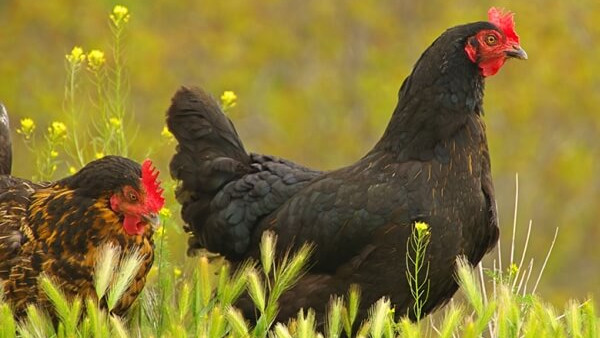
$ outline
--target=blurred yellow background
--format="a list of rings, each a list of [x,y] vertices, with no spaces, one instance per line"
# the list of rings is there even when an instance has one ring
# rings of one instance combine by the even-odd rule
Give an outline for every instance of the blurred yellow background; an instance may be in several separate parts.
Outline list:
[[[171,94],[182,84],[203,86],[217,97],[225,90],[234,90],[239,102],[230,114],[248,150],[277,155],[317,168],[330,169],[351,163],[367,152],[380,136],[395,105],[398,88],[421,53],[445,28],[468,22],[486,20],[487,9],[493,5],[515,11],[516,29],[530,58],[525,62],[510,62],[497,75],[487,80],[485,109],[504,251],[510,242],[515,189],[515,172],[520,179],[517,245],[523,244],[529,219],[534,221],[526,263],[533,258],[535,266],[540,268],[557,226],[561,230],[540,287],[542,296],[558,305],[570,297],[582,298],[600,291],[600,141],[600,2],[594,0],[568,1],[380,1],[376,0],[346,1],[301,0],[229,1],[85,1],[69,0],[35,1],[4,0],[0,2],[0,100],[7,106],[15,130],[21,118],[32,117],[42,129],[53,120],[64,120],[63,104],[66,54],[76,45],[87,51],[100,48],[109,55],[110,32],[107,15],[117,3],[129,7],[131,18],[125,39],[130,93],[128,108],[134,119],[128,131],[134,159],[141,160],[148,153],[162,170],[165,179],[174,144],[166,144],[160,136]],[[22,139],[14,134],[14,175],[30,178],[35,172],[33,156],[25,149]],[[59,167],[57,176],[66,175],[69,166]]]

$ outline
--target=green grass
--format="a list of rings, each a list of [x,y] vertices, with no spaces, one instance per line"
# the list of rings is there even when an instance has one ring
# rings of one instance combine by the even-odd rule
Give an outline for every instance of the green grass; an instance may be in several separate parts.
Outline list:
[[[307,246],[278,260],[274,255],[278,239],[271,233],[264,233],[261,244],[261,258],[259,262],[247,261],[232,272],[229,264],[202,256],[193,259],[178,277],[169,267],[173,264],[163,250],[168,239],[163,232],[157,235],[157,255],[155,267],[163,269],[147,286],[128,314],[122,318],[112,315],[93,300],[67,300],[51,279],[42,276],[40,283],[54,306],[58,319],[58,326],[54,327],[46,313],[32,305],[28,308],[26,317],[17,323],[13,318],[8,305],[0,300],[0,337],[102,337],[111,336],[186,337],[340,337],[342,333],[360,337],[598,337],[600,321],[592,301],[571,301],[560,309],[551,306],[533,292],[540,277],[532,278],[533,264],[523,264],[527,248],[522,249],[519,265],[509,261],[508,269],[501,269],[497,262],[491,263],[496,268],[472,267],[462,258],[457,258],[457,279],[460,285],[460,295],[437,313],[418,322],[412,322],[406,318],[394,319],[394,310],[388,299],[384,297],[371,307],[368,320],[354,325],[360,298],[360,290],[354,285],[345,297],[332,297],[326,318],[316,318],[312,309],[302,309],[289,323],[277,323],[274,319],[277,312],[277,300],[305,271],[312,247]],[[115,303],[139,264],[137,253],[127,253],[121,260],[119,250],[107,246],[97,263],[95,281],[98,298],[108,296],[108,307]],[[258,315],[258,321],[252,326],[235,307],[235,301],[247,289]],[[410,241],[416,243],[424,237],[416,229]],[[326,323],[322,333],[317,331],[316,322],[324,319]],[[417,281],[415,287],[420,290],[427,281]],[[421,250],[413,253],[422,256],[427,246],[420,246]],[[515,247],[511,243],[510,249],[515,259]]]
[[[277,298],[304,273],[310,250],[309,245],[279,261],[272,256],[276,245],[276,236],[266,232],[261,243],[261,262],[247,262],[231,272],[228,264],[212,264],[207,257],[194,258],[194,263],[176,281],[170,273],[160,274],[155,282],[149,284],[127,316],[120,318],[99,307],[94,300],[67,300],[51,280],[42,276],[40,283],[54,306],[59,322],[57,328],[53,327],[46,313],[32,305],[28,308],[26,317],[19,323],[13,319],[7,304],[0,301],[0,337],[76,337],[137,336],[260,337],[339,337],[342,331],[348,333],[360,301],[360,292],[354,287],[347,296],[332,298],[326,320],[325,332],[317,332],[315,313],[311,309],[299,311],[297,316],[288,323],[276,323]],[[351,336],[379,337],[597,337],[600,319],[591,300],[583,302],[570,301],[563,309],[557,309],[546,303],[536,295],[517,288],[511,278],[499,278],[501,271],[483,281],[493,285],[493,291],[485,294],[481,270],[475,269],[460,257],[457,261],[457,276],[464,301],[452,301],[437,314],[415,323],[405,318],[396,321],[390,301],[384,297],[371,307],[368,318]],[[135,253],[128,254],[122,261],[134,262],[133,267],[114,258],[114,250],[107,249],[96,270],[103,274],[94,281],[100,296],[108,288],[109,299],[113,289],[116,294],[130,282],[128,277],[139,263]],[[259,316],[256,325],[252,326],[235,307],[234,302],[244,290],[248,290]]]
[[[248,261],[234,269],[221,259],[205,256],[188,259],[184,267],[169,251],[170,234],[179,230],[178,220],[165,208],[162,213],[163,227],[155,234],[156,252],[154,264],[144,290],[127,315],[121,318],[107,311],[115,306],[140,263],[137,253],[122,253],[114,247],[106,247],[97,263],[94,279],[98,299],[105,298],[108,308],[100,307],[94,299],[67,299],[51,279],[41,276],[39,282],[54,307],[58,321],[54,326],[47,313],[32,304],[27,310],[27,315],[18,322],[13,318],[10,307],[0,295],[0,337],[128,337],[132,336],[155,337],[338,337],[343,334],[363,337],[598,337],[600,321],[592,300],[570,301],[561,308],[556,308],[544,301],[536,291],[554,243],[538,269],[527,255],[532,226],[530,222],[520,257],[515,246],[518,193],[515,199],[515,216],[508,264],[503,264],[501,248],[489,267],[471,267],[462,258],[457,260],[457,279],[460,285],[458,296],[435,314],[417,322],[395,317],[390,301],[384,297],[371,307],[368,320],[355,324],[360,298],[360,289],[353,285],[346,295],[331,298],[326,318],[315,318],[315,312],[310,309],[300,310],[295,318],[286,323],[277,323],[278,300],[305,272],[311,249],[308,245],[279,259],[274,256],[278,238],[269,232],[262,236],[260,262]],[[106,59],[101,51],[96,50],[86,53],[76,48],[66,57],[65,116],[72,118],[64,123],[56,121],[44,130],[41,142],[36,142],[35,121],[22,120],[18,132],[31,150],[38,168],[37,180],[54,178],[64,164],[72,172],[93,158],[107,154],[127,155],[131,140],[126,139],[128,91],[124,53],[124,43],[129,15],[122,7],[116,7],[111,15],[109,23],[113,37],[111,60]],[[425,259],[429,238],[427,224],[420,224],[407,243],[407,277],[415,300],[414,315],[419,318],[429,290],[428,263]],[[235,306],[235,301],[247,290],[259,318],[253,326]],[[91,98],[95,122],[89,126],[79,126],[76,118],[82,107],[79,97]],[[235,94],[227,91],[221,98],[225,111],[235,107]],[[87,79],[91,84],[92,92],[83,94],[80,84]],[[326,322],[322,332],[316,332],[316,322]],[[172,184],[167,182],[166,196],[172,196]],[[168,140],[173,137],[165,129],[162,134]]]

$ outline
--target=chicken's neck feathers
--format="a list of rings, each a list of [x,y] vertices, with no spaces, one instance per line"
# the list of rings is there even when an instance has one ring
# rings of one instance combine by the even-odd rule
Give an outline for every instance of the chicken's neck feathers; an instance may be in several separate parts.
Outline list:
[[[483,114],[482,101],[483,103],[484,79],[475,63],[471,62],[464,51],[464,45],[468,34],[459,34],[451,29],[437,39],[422,55],[415,65],[412,72],[405,80],[400,89],[398,103],[383,136],[370,153],[383,151],[395,153],[400,161],[411,160],[429,160],[436,145],[441,141],[451,137],[466,124],[470,118],[477,118]]]

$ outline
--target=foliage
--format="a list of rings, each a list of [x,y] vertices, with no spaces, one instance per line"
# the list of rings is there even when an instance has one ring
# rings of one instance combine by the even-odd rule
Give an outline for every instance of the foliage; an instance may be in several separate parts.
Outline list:
[[[76,337],[131,336],[272,337],[324,337],[341,337],[342,331],[349,336],[362,337],[481,337],[596,337],[600,328],[600,320],[591,301],[580,302],[570,301],[561,313],[534,294],[515,289],[511,279],[493,279],[494,287],[492,294],[485,293],[485,282],[467,262],[459,257],[457,261],[457,277],[466,301],[460,303],[452,302],[442,310],[440,318],[414,323],[404,317],[396,319],[389,300],[384,297],[371,307],[369,318],[353,332],[352,328],[360,297],[358,289],[354,286],[347,297],[332,297],[324,327],[317,327],[317,322],[321,322],[312,309],[300,310],[297,316],[288,323],[276,323],[277,301],[283,291],[293,285],[305,269],[310,253],[310,246],[304,246],[296,253],[287,255],[281,260],[275,260],[276,237],[267,231],[262,238],[260,267],[251,262],[242,263],[232,274],[228,263],[217,267],[204,256],[195,259],[191,270],[176,280],[169,273],[159,274],[158,281],[146,287],[135,307],[125,319],[109,313],[92,299],[69,301],[49,278],[42,277],[40,282],[52,303],[59,319],[56,329],[44,312],[32,305],[27,309],[27,317],[19,323],[14,321],[8,305],[0,302],[0,328],[3,337]],[[113,247],[107,246],[97,264],[95,284],[101,299],[107,284],[112,289],[122,290],[130,281],[131,271],[128,262],[140,263],[136,253],[128,253],[120,265],[115,257],[119,253]],[[251,325],[235,307],[235,302],[246,289],[258,315],[255,325]],[[111,290],[108,294],[108,308],[111,308]],[[419,235],[415,230],[412,240],[416,241]]]
[[[64,122],[53,121],[48,129],[43,146],[35,147],[35,121],[29,117],[21,119],[21,125],[16,132],[22,135],[29,150],[36,156],[37,174],[34,179],[49,180],[54,177],[59,164],[69,164],[69,170],[72,174],[79,167],[83,167],[91,158],[100,158],[108,154],[128,155],[128,147],[124,123],[127,111],[126,107],[130,89],[127,87],[123,45],[125,29],[130,17],[127,7],[115,6],[109,17],[109,24],[112,34],[112,64],[108,63],[103,51],[94,48],[86,54],[80,46],[73,47],[70,53],[66,55],[66,76],[63,106],[64,116],[68,117],[69,129]],[[92,110],[98,114],[92,114],[91,125],[82,125],[80,97],[90,97]],[[82,81],[80,72],[85,67],[91,87],[86,96],[80,87]],[[66,156],[59,157],[59,148],[63,149]],[[92,145],[91,149],[84,145],[88,143]],[[68,137],[70,142],[64,142]],[[130,135],[130,141],[134,140]]]

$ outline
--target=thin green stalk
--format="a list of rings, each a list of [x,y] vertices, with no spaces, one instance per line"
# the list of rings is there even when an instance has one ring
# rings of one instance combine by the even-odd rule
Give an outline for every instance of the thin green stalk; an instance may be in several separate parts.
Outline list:
[[[67,60],[67,84],[65,87],[65,99],[67,108],[66,109],[70,118],[71,127],[70,136],[74,146],[74,153],[69,154],[77,160],[78,164],[80,167],[84,166],[86,162],[84,157],[83,150],[80,145],[78,131],[79,130],[78,125],[79,115],[76,108],[75,102],[77,83],[77,76],[81,67],[82,62],[86,59],[82,49],[78,47],[74,47],[71,54],[66,56]]]
[[[160,238],[158,242],[157,255],[156,259],[158,267],[159,289],[159,302],[158,306],[160,310],[158,314],[158,324],[156,334],[160,337],[162,333],[164,322],[164,315],[162,309],[164,308],[166,301],[166,292],[162,286],[161,288],[161,282],[163,277],[164,271],[164,250],[166,234],[165,236],[164,232],[166,229],[166,224],[163,223],[162,227],[162,233],[160,233]]]
[[[128,20],[129,15],[125,14],[120,20],[112,20],[113,44],[113,53],[114,63],[113,74],[114,78],[112,82],[113,86],[113,107],[114,116],[122,121],[125,115],[126,96],[125,92],[124,71],[124,62],[123,49],[122,45],[125,26]],[[127,156],[127,143],[125,139],[123,123],[117,128],[118,132],[116,145],[118,153],[123,156]]]
[[[429,226],[423,222],[416,222],[411,236],[407,242],[407,247],[406,264],[407,270],[406,275],[410,290],[414,301],[413,308],[413,313],[418,322],[423,314],[423,308],[428,298],[430,282],[429,277],[429,261],[425,262],[426,252],[429,242],[431,234],[429,230]],[[424,269],[424,273],[420,272]]]

